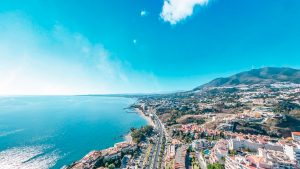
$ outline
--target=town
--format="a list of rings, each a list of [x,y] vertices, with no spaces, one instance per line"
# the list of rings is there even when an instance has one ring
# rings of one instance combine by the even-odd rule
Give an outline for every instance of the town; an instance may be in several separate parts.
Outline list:
[[[191,91],[170,96],[149,97],[140,99],[140,104],[142,109],[155,109],[166,128],[166,135],[170,136],[166,143],[166,148],[164,158],[164,168],[219,168],[234,169],[238,168],[242,169],[251,168],[299,168],[300,160],[300,132],[296,131],[300,124],[295,117],[299,116],[300,85],[291,83],[276,83],[269,85],[261,84],[218,87],[214,87]]]
[[[152,126],[146,126],[149,130],[148,135],[135,133],[146,129],[134,129],[131,134],[133,138],[132,142],[117,143],[114,147],[101,151],[93,151],[81,160],[73,164],[71,168],[114,168],[135,169],[139,168],[152,169],[208,169],[252,169],[256,168],[269,169],[296,169],[300,167],[300,137],[298,116],[300,116],[300,85],[286,82],[278,82],[271,84],[242,85],[219,87],[209,87],[173,94],[142,96],[130,107],[141,113],[153,122]],[[114,161],[111,159],[119,159]]]

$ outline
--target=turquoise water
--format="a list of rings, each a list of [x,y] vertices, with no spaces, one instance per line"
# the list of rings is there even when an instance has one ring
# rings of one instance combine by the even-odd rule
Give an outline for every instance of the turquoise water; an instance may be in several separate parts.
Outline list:
[[[111,146],[115,143],[123,140],[123,135],[130,131],[130,127],[139,127],[146,124],[146,121],[137,114],[133,113],[128,113],[123,109],[135,101],[134,99],[110,97],[82,96],[39,96],[31,97],[27,96],[25,97],[0,97],[0,164],[1,168],[31,168],[36,169],[51,168],[55,169],[63,166],[81,158],[90,151],[96,149],[103,149]]]
[[[205,149],[204,152],[205,155],[210,155],[210,150],[209,149]]]

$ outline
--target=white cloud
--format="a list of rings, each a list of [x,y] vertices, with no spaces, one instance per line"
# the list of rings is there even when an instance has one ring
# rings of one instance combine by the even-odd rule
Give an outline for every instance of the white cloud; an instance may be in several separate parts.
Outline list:
[[[52,30],[46,30],[33,24],[21,16],[13,14],[0,14],[0,95],[29,94],[77,94],[100,93],[120,93],[143,92],[149,92],[159,90],[159,86],[155,76],[150,72],[138,71],[132,68],[130,64],[125,60],[121,60],[116,56],[113,55],[100,44],[91,43],[88,39],[79,33],[74,33],[69,31],[62,26],[58,25],[54,26]]]
[[[194,7],[197,5],[203,6],[207,4],[209,0],[164,0],[163,8],[161,13],[160,15],[161,17],[164,21],[174,25],[180,21],[185,19],[193,14]]]
[[[144,17],[142,16],[147,16],[148,12],[144,10],[143,9],[140,13],[141,16]]]

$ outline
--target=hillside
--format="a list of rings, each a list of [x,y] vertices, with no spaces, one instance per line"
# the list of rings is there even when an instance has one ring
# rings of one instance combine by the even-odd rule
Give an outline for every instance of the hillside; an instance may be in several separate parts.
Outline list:
[[[296,69],[288,68],[264,67],[266,68],[256,69],[255,69],[248,71],[242,72],[229,77],[223,78],[219,78],[215,79],[208,83],[198,87],[193,90],[196,90],[208,87],[213,87],[230,86],[239,85],[246,84],[244,85],[259,84],[267,84],[277,82],[285,82],[300,83],[300,70]]]

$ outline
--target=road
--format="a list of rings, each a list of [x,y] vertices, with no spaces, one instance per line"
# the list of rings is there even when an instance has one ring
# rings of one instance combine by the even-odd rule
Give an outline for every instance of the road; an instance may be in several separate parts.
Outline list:
[[[160,153],[161,147],[163,143],[162,144],[163,138],[163,128],[161,122],[156,114],[153,112],[154,117],[156,120],[158,131],[159,132],[158,135],[158,141],[157,148],[155,152],[154,158],[153,169],[157,169],[159,165],[159,161],[158,163]]]
[[[153,157],[154,152],[156,149],[156,147],[157,143],[154,143],[150,151],[149,157],[147,163],[146,161],[146,165],[142,168],[146,169],[150,169],[152,167]]]
[[[154,120],[156,125],[156,127],[158,131],[158,137],[156,145],[154,149],[153,155],[151,160],[150,161],[149,168],[152,169],[158,169],[159,165],[159,158],[160,152],[163,142],[164,133],[163,126],[160,120],[156,114],[154,110],[151,110],[151,112],[153,115]]]

